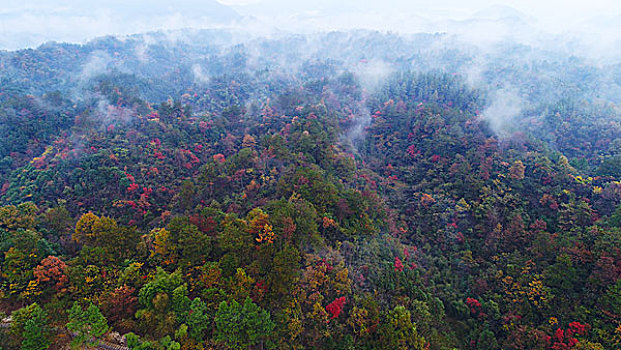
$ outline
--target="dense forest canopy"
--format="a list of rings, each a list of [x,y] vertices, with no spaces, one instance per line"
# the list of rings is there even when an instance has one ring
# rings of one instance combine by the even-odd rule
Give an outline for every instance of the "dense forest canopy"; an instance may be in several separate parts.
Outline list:
[[[621,344],[621,63],[606,64],[522,44],[503,42],[481,48],[446,34],[402,35],[363,30],[306,35],[251,36],[237,31],[213,29],[99,38],[82,45],[50,42],[35,49],[0,52],[0,307],[6,328],[0,335],[2,349],[38,349],[93,346],[101,341],[142,349],[617,349]]]

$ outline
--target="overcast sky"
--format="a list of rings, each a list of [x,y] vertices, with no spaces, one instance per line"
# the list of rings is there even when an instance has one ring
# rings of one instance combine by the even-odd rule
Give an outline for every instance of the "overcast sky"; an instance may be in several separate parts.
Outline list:
[[[0,49],[15,49],[36,46],[48,40],[80,42],[107,34],[129,34],[161,29],[177,29],[187,27],[200,28],[231,25],[242,26],[252,25],[253,30],[259,27],[277,28],[281,30],[308,31],[356,28],[365,28],[396,32],[443,31],[461,31],[465,24],[475,38],[491,34],[514,35],[518,32],[528,32],[527,36],[535,36],[534,29],[549,32],[597,33],[599,39],[605,38],[602,45],[617,44],[621,36],[621,1],[615,0],[500,0],[380,0],[323,0],[307,1],[283,0],[116,0],[84,1],[80,0],[0,0]],[[496,22],[502,22],[503,28],[495,27]]]
[[[380,12],[406,11],[411,12],[460,15],[467,16],[485,8],[495,5],[504,5],[512,7],[527,14],[549,22],[560,20],[577,21],[600,15],[621,14],[621,2],[617,0],[566,0],[562,1],[556,0],[436,0],[432,1],[424,0],[358,0],[354,1],[346,0],[337,1],[331,0],[299,1],[285,0],[219,0],[221,3],[238,7],[262,5],[277,5],[285,11],[313,10],[319,7],[339,6],[339,4],[344,4],[349,7],[358,8],[370,8],[380,10]]]

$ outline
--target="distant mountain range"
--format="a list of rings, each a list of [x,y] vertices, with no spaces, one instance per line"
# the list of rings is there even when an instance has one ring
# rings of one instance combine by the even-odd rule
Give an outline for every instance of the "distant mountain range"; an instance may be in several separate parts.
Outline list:
[[[112,0],[96,3],[73,0],[63,2],[61,7],[49,1],[37,0],[25,4],[14,0],[8,0],[0,11],[0,48],[8,50],[36,46],[46,41],[58,41],[79,42],[105,35],[123,35],[163,29],[199,28],[229,26],[243,19],[235,10],[214,0],[183,0],[172,2],[161,0],[142,0],[128,1]]]
[[[600,58],[605,55],[609,60],[619,56],[617,48],[621,38],[619,15],[612,13],[607,16],[588,19],[555,33],[542,30],[544,26],[541,20],[509,6],[495,5],[473,12],[452,8],[427,9],[418,12],[418,6],[403,0],[394,0],[388,7],[369,0],[352,1],[348,0],[338,2],[319,0],[312,3],[277,0],[264,0],[244,5],[229,6],[214,0],[183,0],[172,3],[164,0],[140,0],[132,1],[110,0],[96,4],[75,0],[66,1],[60,5],[48,0],[33,0],[25,4],[17,0],[5,0],[0,13],[0,49],[11,50],[37,46],[48,41],[83,43],[91,39],[107,35],[125,35],[163,30],[219,28],[233,28],[253,34],[287,32],[309,33],[318,31],[347,30],[358,28],[405,33],[444,33],[455,34],[468,43],[484,46],[504,41],[511,41],[545,48],[553,45],[568,53]]]

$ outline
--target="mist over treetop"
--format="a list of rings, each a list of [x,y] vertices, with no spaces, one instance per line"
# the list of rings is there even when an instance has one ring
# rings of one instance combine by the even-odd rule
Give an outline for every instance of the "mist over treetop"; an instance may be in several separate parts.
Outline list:
[[[614,53],[583,52],[579,41],[512,30],[531,26],[534,19],[508,8],[496,7],[476,14],[476,19],[446,20],[443,25],[469,29],[461,33],[392,32],[370,29],[309,31],[259,30],[238,27],[144,31],[139,34],[102,36],[82,44],[48,42],[35,48],[0,52],[0,317],[0,344],[8,349],[30,349],[126,346],[132,349],[472,349],[599,349],[620,347],[621,233],[621,65]],[[303,26],[324,17],[334,21],[347,3],[320,2],[317,9],[292,18]],[[144,12],[157,17],[160,1]],[[177,10],[190,11],[196,2],[185,2]],[[276,0],[242,5],[251,6],[281,4]],[[364,1],[360,11],[372,11],[373,3]]]

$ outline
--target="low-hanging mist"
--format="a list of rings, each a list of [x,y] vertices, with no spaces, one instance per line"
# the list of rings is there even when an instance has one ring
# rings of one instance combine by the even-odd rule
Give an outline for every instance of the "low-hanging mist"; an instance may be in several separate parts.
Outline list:
[[[0,52],[0,317],[0,343],[4,350],[93,347],[166,350],[191,349],[478,349],[619,349],[621,266],[621,64],[613,52],[583,52],[582,41],[559,35],[539,35],[533,19],[504,6],[431,24],[431,18],[402,11],[392,20],[404,19],[398,32],[363,29],[313,30],[324,21],[345,26],[357,19],[346,15],[349,2],[318,1],[314,9],[284,20],[285,11],[273,10],[282,0],[255,0],[270,9],[272,25],[294,24],[307,29],[296,32],[258,26],[154,31],[126,36],[105,36],[80,44],[48,42],[35,49]],[[176,27],[189,14],[192,26],[206,14],[192,11],[193,0],[163,8],[158,0],[139,14],[97,14],[131,26],[145,18],[156,19],[161,27]],[[357,10],[372,26],[390,26],[371,1],[363,0]],[[50,16],[57,19],[78,2],[71,1]],[[214,6],[235,21],[241,19],[225,7]],[[287,4],[304,11],[306,4]]]

